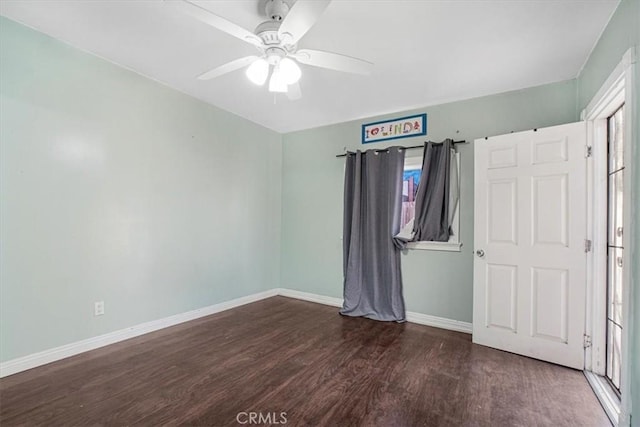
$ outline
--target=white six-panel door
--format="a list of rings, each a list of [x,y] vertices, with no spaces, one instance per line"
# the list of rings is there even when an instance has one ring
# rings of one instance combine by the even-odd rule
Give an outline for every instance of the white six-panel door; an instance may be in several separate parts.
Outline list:
[[[586,199],[585,122],[571,124],[475,140],[475,235],[473,342],[583,370],[584,362],[583,338],[585,317],[585,271]]]

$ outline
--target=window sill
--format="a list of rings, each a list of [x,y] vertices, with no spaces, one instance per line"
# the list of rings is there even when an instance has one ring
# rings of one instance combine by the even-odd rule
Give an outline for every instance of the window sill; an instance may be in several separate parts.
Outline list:
[[[460,252],[461,250],[462,243],[454,242],[439,242],[422,241],[418,242],[411,242],[407,243],[407,249],[416,250],[430,250],[439,251]]]

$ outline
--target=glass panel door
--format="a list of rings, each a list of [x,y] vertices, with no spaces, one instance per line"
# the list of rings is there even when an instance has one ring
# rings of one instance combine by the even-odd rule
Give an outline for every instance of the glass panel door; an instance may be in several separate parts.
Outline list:
[[[608,235],[607,244],[608,248],[607,269],[607,361],[606,376],[619,394],[621,382],[621,347],[622,331],[624,327],[622,318],[623,272],[625,260],[623,242],[624,226],[623,222],[624,186],[624,158],[623,154],[624,138],[624,104],[608,119]]]

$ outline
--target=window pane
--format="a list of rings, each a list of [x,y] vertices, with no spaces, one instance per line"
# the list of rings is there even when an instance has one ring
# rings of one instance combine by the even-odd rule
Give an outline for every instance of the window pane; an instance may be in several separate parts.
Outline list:
[[[606,375],[610,380],[612,375],[613,369],[613,360],[612,356],[613,352],[613,335],[612,331],[613,323],[607,319],[607,326],[606,324],[607,332],[607,342],[606,349],[607,347],[606,368]]]
[[[608,346],[607,351],[610,356],[607,362],[607,377],[609,378],[616,388],[620,389],[621,354],[621,345],[622,329],[617,325],[610,321],[608,323]]]
[[[612,172],[621,169],[624,165],[624,158],[623,154],[624,150],[624,106],[622,106],[614,115],[610,117],[608,122],[609,128],[609,171]]]
[[[624,161],[623,153],[624,149],[624,105],[608,119],[608,226],[607,283],[607,340],[606,375],[619,392],[621,376],[621,349],[622,331],[624,327],[622,316],[622,306],[623,270],[625,262],[623,244],[623,205]]]
[[[622,284],[623,266],[624,260],[623,256],[624,250],[619,248],[609,248],[608,253],[608,313],[607,311],[608,318],[619,325],[624,326],[622,323]]]
[[[421,173],[421,169],[405,169],[403,175],[403,187],[402,204],[401,225],[401,229],[415,217],[415,198],[417,191],[418,184],[420,180]]]
[[[414,201],[417,190],[417,187],[420,180],[421,173],[421,169],[405,169],[403,175],[403,201]],[[405,193],[405,188],[407,189]]]
[[[611,246],[623,247],[623,194],[624,170],[620,170],[608,176],[609,184],[608,196],[609,200],[608,207],[608,244]]]

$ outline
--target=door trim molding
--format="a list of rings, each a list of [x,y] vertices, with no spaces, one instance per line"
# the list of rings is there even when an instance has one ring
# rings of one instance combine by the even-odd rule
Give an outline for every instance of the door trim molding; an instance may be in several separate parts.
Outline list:
[[[584,374],[605,412],[614,426],[619,426],[620,409],[620,405],[609,384],[607,384],[604,378],[589,371],[584,371]]]
[[[585,374],[604,375],[606,368],[606,329],[600,319],[606,318],[606,298],[603,299],[602,285],[606,286],[606,253],[605,248],[607,236],[606,211],[602,215],[603,205],[606,210],[607,190],[606,183],[602,183],[602,176],[607,173],[606,135],[606,119],[617,105],[625,103],[625,140],[624,155],[628,162],[633,162],[634,121],[637,95],[637,83],[635,79],[635,69],[637,62],[637,54],[635,46],[626,51],[621,60],[580,115],[588,121],[587,144],[592,147],[593,156],[588,158],[587,205],[587,235],[593,242],[594,251],[587,255],[587,283],[586,334],[592,335],[592,346],[585,350]],[[620,402],[618,425],[624,426],[630,424],[630,376],[629,363],[631,355],[630,347],[633,325],[629,322],[630,316],[634,309],[632,300],[631,263],[627,262],[623,274],[623,322],[626,326],[623,331],[621,377],[623,381],[621,385],[622,398]],[[624,178],[624,209],[623,213],[625,228],[623,242],[626,260],[635,259],[636,253],[631,245],[631,237],[636,233],[631,218],[631,206],[635,205],[630,183],[637,182],[638,173],[629,163]],[[603,388],[595,385],[590,381],[593,389],[600,400],[611,400],[611,396],[604,395]]]
[[[586,108],[581,111],[581,120],[593,120],[603,114],[603,110],[612,102],[616,94],[616,90],[621,80],[625,79],[628,71],[637,61],[636,48],[631,46],[623,55],[620,62],[616,66],[589,103]]]

